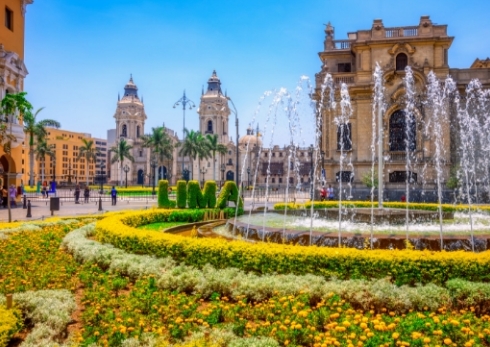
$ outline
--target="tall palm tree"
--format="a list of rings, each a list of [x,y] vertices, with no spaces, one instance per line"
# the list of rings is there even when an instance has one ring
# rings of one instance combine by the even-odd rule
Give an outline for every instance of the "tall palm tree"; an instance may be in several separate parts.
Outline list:
[[[180,147],[179,155],[184,156],[188,156],[190,159],[192,168],[195,160],[198,158],[199,162],[198,166],[200,166],[200,160],[209,157],[209,153],[207,144],[203,135],[198,131],[193,130],[189,131],[185,128],[185,133],[186,135],[183,142]],[[191,179],[193,179],[193,170],[192,170]]]
[[[212,154],[213,162],[213,180],[216,181],[216,153],[223,155],[227,152],[227,147],[224,145],[219,143],[218,136],[217,134],[208,134],[207,133],[206,138],[208,145],[209,150]]]
[[[24,97],[28,94],[25,92],[20,92],[18,93],[8,94],[0,101],[0,115],[2,116],[0,120],[0,146],[2,146],[6,154],[11,155],[11,142],[15,140],[15,138],[12,134],[12,124],[13,118],[17,116],[17,112],[22,115],[28,111],[32,110],[32,106],[29,101]],[[10,199],[7,199],[8,217],[10,223],[12,220]],[[10,165],[6,173],[8,178],[11,168]],[[9,185],[8,179],[6,185]]]
[[[77,159],[78,160],[79,160],[84,157],[86,164],[86,181],[87,187],[89,184],[89,161],[96,162],[97,156],[101,153],[99,149],[97,149],[94,145],[94,141],[92,140],[82,139],[83,144],[79,149],[79,153]]]
[[[166,131],[166,127],[157,127],[152,129],[152,133],[144,135],[140,138],[143,142],[143,147],[150,148],[152,152],[157,153],[157,157],[160,165],[165,159],[169,160],[173,159],[173,151],[175,147],[172,140]]]
[[[29,138],[29,154],[30,168],[29,166],[30,176],[29,183],[30,187],[34,187],[34,152],[35,138],[37,138],[38,142],[46,137],[47,133],[45,127],[50,126],[48,127],[60,128],[61,125],[57,120],[47,119],[36,121],[37,115],[45,108],[41,108],[34,112],[33,114],[31,110],[26,111],[24,115],[23,114],[24,131]]]
[[[42,162],[41,179],[41,181],[44,181],[45,167],[45,160],[46,156],[48,156],[52,158],[55,154],[54,150],[55,146],[52,144],[48,144],[47,140],[44,137],[37,142],[36,150],[35,148],[36,155],[36,159]]]
[[[127,159],[134,163],[134,158],[131,153],[131,148],[132,150],[133,146],[128,144],[124,138],[122,138],[117,144],[117,145],[110,148],[110,151],[114,153],[113,157],[111,159],[111,164],[113,164],[117,162],[119,162],[120,168],[120,185],[122,185],[122,170],[124,159]]]

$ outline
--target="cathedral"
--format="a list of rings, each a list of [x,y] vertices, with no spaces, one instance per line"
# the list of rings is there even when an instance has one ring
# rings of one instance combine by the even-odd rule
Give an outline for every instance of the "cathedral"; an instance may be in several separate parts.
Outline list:
[[[335,88],[336,102],[340,97],[340,85],[346,84],[350,94],[352,110],[348,126],[337,123],[338,110],[324,109],[320,113],[322,127],[321,144],[322,163],[327,182],[349,182],[356,188],[366,188],[362,178],[369,174],[373,160],[371,148],[372,130],[373,75],[377,64],[382,68],[383,76],[385,110],[382,115],[383,138],[382,142],[384,165],[383,181],[388,193],[395,192],[388,199],[399,200],[405,186],[405,182],[409,177],[415,194],[424,189],[434,190],[435,173],[434,164],[436,148],[431,134],[424,133],[424,126],[433,116],[430,111],[430,100],[426,99],[428,76],[432,70],[439,81],[444,81],[448,75],[453,78],[460,93],[464,96],[466,87],[473,79],[478,79],[486,90],[490,85],[490,64],[488,60],[477,60],[468,68],[451,68],[448,63],[449,51],[455,37],[448,36],[447,25],[434,24],[429,16],[422,16],[416,25],[400,27],[386,27],[381,19],[375,19],[371,28],[348,33],[347,39],[335,40],[335,29],[330,23],[326,26],[324,46],[319,55],[322,64],[321,71],[316,74],[316,92],[313,97],[317,101],[330,96],[321,94],[326,73],[331,74]],[[441,127],[445,150],[442,156],[444,181],[449,180],[450,172],[458,166],[460,159],[458,130],[456,112],[449,112]],[[413,70],[414,84],[414,108],[412,125],[408,128],[405,112],[407,107],[404,81],[407,65]],[[341,155],[347,155],[351,164],[349,168],[339,166]],[[407,171],[407,151],[412,167]],[[361,195],[354,198],[365,198]]]
[[[123,97],[118,96],[118,100],[116,110],[114,116],[117,128],[113,131],[115,136],[108,136],[109,147],[117,147],[121,140],[125,140],[128,145],[132,146],[131,153],[134,159],[133,163],[128,159],[124,159],[122,165],[119,161],[111,164],[110,171],[110,182],[114,184],[120,183],[122,186],[126,181],[127,174],[127,185],[146,185],[151,186],[153,178],[156,183],[160,179],[167,179],[171,180],[176,172],[176,161],[172,159],[168,159],[162,163],[156,163],[154,174],[151,165],[153,157],[150,149],[143,147],[141,136],[145,134],[145,122],[147,118],[144,106],[143,99],[138,97],[138,89],[131,76],[126,86],[125,84]],[[178,141],[176,134],[171,129],[166,129],[167,133],[174,142]],[[109,150],[109,154],[108,162],[110,163],[114,154]],[[176,158],[176,150],[174,150],[173,158]]]

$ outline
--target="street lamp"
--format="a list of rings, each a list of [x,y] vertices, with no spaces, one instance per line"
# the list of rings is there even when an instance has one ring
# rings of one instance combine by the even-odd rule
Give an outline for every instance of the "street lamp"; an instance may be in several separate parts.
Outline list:
[[[204,176],[207,172],[206,168],[203,166],[200,170],[201,175],[202,173],[202,186],[204,186]]]
[[[125,186],[127,189],[127,177],[129,170],[130,172],[130,167],[128,165],[124,165],[123,170],[125,173]]]
[[[183,95],[173,106],[173,108],[175,108],[181,104],[182,104],[183,112],[183,134],[182,141],[184,141],[185,137],[185,115],[186,107],[189,106],[189,110],[190,110],[195,107],[195,106],[194,102],[186,97],[185,91],[184,89]],[[184,157],[182,157],[182,172],[184,172]]]
[[[157,163],[157,158],[154,156],[152,156],[151,160],[150,165],[153,171],[153,180],[152,187],[153,185],[152,195],[156,195],[155,188],[155,178]]]
[[[313,155],[314,149],[313,145],[310,145],[308,149],[309,156],[311,157],[310,174],[310,200],[313,201],[313,162]]]
[[[105,165],[103,164],[102,163],[99,167],[99,176],[100,190],[100,194],[103,194],[103,190],[104,176],[105,172],[104,174]]]
[[[221,165],[220,171],[221,169],[221,186],[223,186],[224,179],[225,165],[223,162]]]
[[[251,170],[249,166],[247,169],[248,179],[247,186],[247,190],[249,189],[250,185],[250,174]]]
[[[71,159],[69,159],[68,170],[69,174],[68,175],[68,184],[71,184],[72,183],[71,179],[72,177],[71,172],[72,170]]]
[[[236,176],[235,180],[238,188],[239,182],[238,184],[239,177],[238,179],[239,167],[239,124],[238,113],[234,103],[232,99],[228,96],[226,96],[227,100],[229,100],[231,103],[233,107],[235,116],[236,134]]]

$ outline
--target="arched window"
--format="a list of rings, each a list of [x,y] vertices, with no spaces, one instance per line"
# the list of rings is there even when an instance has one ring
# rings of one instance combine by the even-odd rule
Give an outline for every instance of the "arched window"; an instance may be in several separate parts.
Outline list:
[[[140,136],[140,128],[139,124],[136,128],[136,137],[139,138]]]
[[[121,137],[127,137],[127,128],[126,124],[123,124],[122,126]]]
[[[396,70],[399,71],[403,71],[406,67],[408,64],[408,58],[406,54],[402,53],[401,53],[396,56]]]
[[[416,124],[414,115],[407,117],[405,112],[402,110],[398,110],[393,113],[390,118],[390,128],[389,132],[390,136],[390,151],[406,151],[408,143],[408,150],[413,152],[416,148]]]
[[[351,123],[346,123],[348,124],[339,124],[337,130],[337,150],[352,150],[352,128]]]
[[[207,128],[206,133],[213,134],[213,123],[210,119],[207,123]]]

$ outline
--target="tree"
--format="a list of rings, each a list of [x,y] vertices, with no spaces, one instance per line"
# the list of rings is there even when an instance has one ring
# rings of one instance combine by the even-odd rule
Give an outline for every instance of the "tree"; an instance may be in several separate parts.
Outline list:
[[[124,159],[127,159],[134,163],[134,158],[131,153],[131,148],[132,150],[133,146],[128,144],[125,139],[121,139],[117,144],[117,145],[110,148],[110,151],[114,153],[113,157],[111,159],[111,164],[113,164],[117,162],[119,162],[120,168],[120,185],[122,185],[122,170]]]
[[[7,94],[2,100],[0,104],[0,115],[2,115],[0,122],[0,146],[2,146],[6,154],[11,155],[11,142],[16,139],[12,134],[12,125],[14,118],[24,114],[28,111],[32,110],[32,106],[25,97],[28,93],[24,92],[20,92],[15,94]],[[7,199],[8,217],[10,223],[12,220],[10,199]],[[10,169],[9,165],[6,175],[9,177]],[[7,187],[9,182],[7,180]]]
[[[166,127],[157,127],[152,129],[152,133],[141,136],[141,140],[143,141],[143,147],[150,148],[152,152],[156,153],[160,165],[165,159],[169,160],[173,159],[173,151],[175,147],[172,140],[166,131]]]
[[[196,138],[195,137],[197,151],[198,165],[198,169],[200,168],[200,164],[201,160],[206,159],[211,157],[211,151],[210,146],[205,136],[204,136],[199,132],[198,131]]]
[[[362,182],[369,188],[377,188],[378,186],[378,176],[376,175],[375,174],[373,178],[372,171],[369,171],[362,176]]]
[[[46,119],[36,122],[37,115],[45,108],[41,108],[34,112],[33,114],[31,110],[26,111],[23,117],[24,131],[29,138],[29,154],[30,168],[29,166],[30,176],[29,183],[30,187],[34,187],[34,152],[35,138],[37,138],[38,142],[42,140],[46,137],[47,133],[45,127],[50,126],[48,127],[60,128],[60,124],[58,121],[50,119]]]
[[[76,160],[80,160],[81,158],[85,159],[86,165],[86,181],[87,187],[89,184],[89,162],[91,161],[95,163],[97,158],[101,153],[99,149],[97,149],[94,145],[94,141],[92,140],[82,139],[83,144],[79,149],[79,154]]]
[[[218,135],[216,134],[207,134],[206,137],[208,144],[209,151],[212,153],[213,163],[213,180],[216,181],[216,153],[223,155],[227,153],[227,147],[224,145],[219,143],[218,140]]]
[[[48,144],[47,140],[45,138],[41,138],[43,139],[38,140],[36,150],[35,148],[36,155],[36,159],[42,162],[41,179],[41,181],[44,181],[45,165],[45,160],[46,156],[48,156],[52,158],[55,154],[54,150],[55,146],[52,144]]]
[[[192,167],[193,169],[193,164],[195,159],[196,159],[198,151],[198,142],[197,137],[200,133],[193,130],[189,132],[186,128],[185,131],[185,137],[183,142],[180,147],[179,154],[180,155],[184,157],[186,156],[190,158]],[[191,175],[191,179],[193,179],[193,171],[192,169]]]

